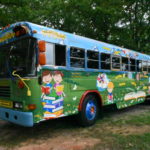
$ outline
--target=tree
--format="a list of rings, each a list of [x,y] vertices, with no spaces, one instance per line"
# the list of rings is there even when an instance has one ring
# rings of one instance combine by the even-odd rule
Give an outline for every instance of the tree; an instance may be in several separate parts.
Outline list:
[[[39,24],[48,26],[84,36],[113,44],[142,52],[149,53],[150,55],[150,42],[149,44],[150,38],[150,1],[146,0],[132,0],[128,1],[124,0],[106,0],[108,1],[100,0],[39,0],[0,0],[0,14],[1,12],[0,21],[1,19],[0,26],[5,26],[12,23],[20,21],[28,21]]]

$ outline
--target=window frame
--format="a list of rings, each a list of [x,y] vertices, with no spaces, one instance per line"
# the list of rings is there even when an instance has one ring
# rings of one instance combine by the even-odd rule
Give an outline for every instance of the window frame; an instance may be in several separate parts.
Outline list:
[[[129,71],[132,72],[137,72],[137,70],[136,67],[137,69],[136,64],[136,59],[132,58],[129,58]],[[135,64],[133,65],[131,65],[131,59],[135,61]],[[134,65],[134,70],[131,70],[131,66],[132,68]]]
[[[95,70],[100,69],[100,62],[99,64],[100,60],[99,59],[100,55],[99,51],[95,51],[88,49],[87,48],[86,55],[86,61],[87,69],[97,69]],[[88,52],[98,53],[98,59],[92,59],[90,58],[89,60],[88,56]],[[98,68],[92,68],[88,67],[88,61],[95,62],[99,63],[98,64]]]
[[[148,61],[144,61],[143,59],[142,64],[142,70],[143,72],[148,72]],[[147,70],[145,71],[143,65],[144,67],[143,62],[145,62],[147,67],[146,66]]]
[[[126,72],[130,71],[129,66],[129,57],[121,57],[121,71],[128,71]],[[126,63],[123,63],[123,60],[124,58],[128,60],[128,63],[126,65]],[[127,69],[128,70],[123,70],[122,67],[123,69],[123,64],[125,64],[125,67],[127,65]]]
[[[111,69],[111,54],[107,53],[100,53],[100,69],[104,70],[112,70]],[[110,65],[109,69],[104,68],[104,69],[102,67],[102,63],[103,63],[107,64],[105,62],[107,61],[102,61],[102,54],[109,55],[110,59],[109,64]]]
[[[66,67],[67,65],[67,60],[66,62],[67,58],[67,46],[65,45],[63,45],[55,43],[54,46],[54,58],[55,66]],[[60,46],[64,47],[65,53],[65,65],[56,65],[56,56],[57,58],[56,53],[56,45],[59,46]]]
[[[85,53],[86,55],[85,50],[85,49],[77,47],[71,46],[70,49],[70,54],[69,55],[70,59],[69,57],[70,61],[70,67],[73,68],[81,69],[85,69],[86,64],[85,59],[86,61],[85,57]],[[84,55],[83,59],[81,56],[81,58],[79,57],[72,57],[71,54],[71,50],[72,48],[76,49],[83,50],[84,54]],[[84,64],[83,63],[83,67],[76,67],[71,65],[71,59],[83,60]]]
[[[121,56],[115,55],[111,55],[111,70],[114,71],[121,71],[121,64],[122,60]],[[112,61],[114,57],[119,58],[120,61],[119,65],[120,63],[120,68],[119,69],[115,68],[113,68],[113,62]],[[117,64],[118,64],[118,63],[117,62]]]

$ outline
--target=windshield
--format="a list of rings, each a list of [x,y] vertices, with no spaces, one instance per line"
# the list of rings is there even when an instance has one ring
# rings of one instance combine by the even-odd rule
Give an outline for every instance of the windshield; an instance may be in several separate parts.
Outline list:
[[[6,77],[4,78],[12,77],[12,73],[15,69],[19,75],[24,76],[34,76],[36,72],[36,50],[36,40],[32,38],[25,38],[27,39],[22,39],[18,41],[5,45],[0,47],[0,77]]]

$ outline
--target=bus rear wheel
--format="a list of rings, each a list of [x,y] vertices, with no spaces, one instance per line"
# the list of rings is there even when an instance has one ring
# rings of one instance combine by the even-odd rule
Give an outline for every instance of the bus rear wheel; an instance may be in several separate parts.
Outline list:
[[[95,124],[96,121],[99,113],[99,109],[97,100],[96,96],[92,95],[87,95],[84,100],[82,104],[82,109],[79,113],[79,121],[80,125],[85,126],[90,126],[94,124]]]

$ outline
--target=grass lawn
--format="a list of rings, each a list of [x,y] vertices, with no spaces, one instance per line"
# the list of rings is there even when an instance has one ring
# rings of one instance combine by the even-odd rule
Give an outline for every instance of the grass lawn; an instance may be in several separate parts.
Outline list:
[[[103,116],[101,116],[95,125],[90,127],[84,128],[77,126],[74,117],[70,117],[54,120],[47,121],[35,126],[32,128],[27,128],[19,126],[2,121],[0,121],[0,150],[6,150],[10,149],[21,150],[27,149],[29,150],[34,149],[38,149],[42,150],[46,149],[51,150],[51,149],[56,150],[90,150],[149,150],[150,148],[150,106],[142,104],[143,105],[138,105],[128,108],[120,110],[116,110],[115,108],[105,108],[103,112]]]

